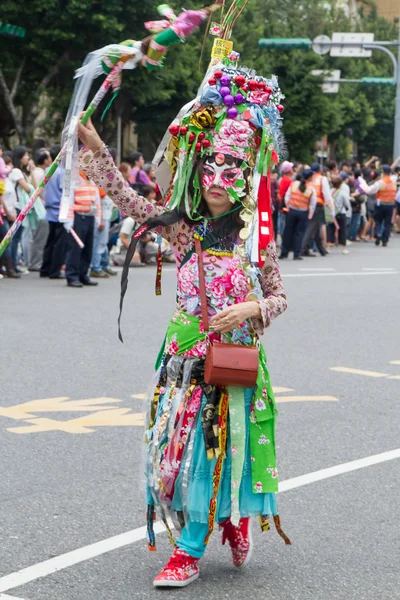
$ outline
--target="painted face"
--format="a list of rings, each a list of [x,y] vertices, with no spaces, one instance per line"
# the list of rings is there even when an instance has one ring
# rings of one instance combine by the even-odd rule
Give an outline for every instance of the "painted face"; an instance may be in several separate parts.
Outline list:
[[[245,184],[242,169],[234,163],[226,161],[226,155],[219,153],[212,157],[207,158],[203,166],[202,186],[206,191],[213,187],[218,187],[227,191],[232,201],[236,201],[236,196],[240,197],[246,195],[244,190]]]

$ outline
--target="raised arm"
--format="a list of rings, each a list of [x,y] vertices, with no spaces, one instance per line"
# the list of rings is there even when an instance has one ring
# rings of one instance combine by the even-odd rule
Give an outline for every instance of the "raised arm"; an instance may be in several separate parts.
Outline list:
[[[141,196],[129,186],[116,166],[106,146],[99,137],[92,124],[88,122],[87,126],[79,125],[79,137],[88,146],[80,151],[80,167],[88,177],[92,178],[95,182],[114,202],[123,212],[130,216],[137,222],[141,224],[151,217],[156,217],[164,212],[164,207],[153,204]],[[173,244],[180,231],[188,225],[180,222],[170,226],[154,228],[156,232]]]

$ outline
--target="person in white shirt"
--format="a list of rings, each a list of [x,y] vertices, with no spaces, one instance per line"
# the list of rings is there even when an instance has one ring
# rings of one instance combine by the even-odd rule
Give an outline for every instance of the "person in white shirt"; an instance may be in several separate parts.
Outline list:
[[[17,197],[16,208],[17,216],[21,211],[21,203],[23,191],[30,193],[29,174],[28,166],[29,160],[29,155],[26,147],[22,146],[17,146],[13,152],[13,165],[14,167],[8,177],[12,184],[16,192]],[[24,228],[20,227],[12,239],[11,244],[11,252],[14,269],[18,272],[26,272],[18,267],[18,250],[24,230]],[[26,255],[23,260],[28,261],[28,257]]]

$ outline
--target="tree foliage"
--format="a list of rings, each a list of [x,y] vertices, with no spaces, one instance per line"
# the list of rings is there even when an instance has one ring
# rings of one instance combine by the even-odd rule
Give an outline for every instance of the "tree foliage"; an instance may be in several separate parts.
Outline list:
[[[335,31],[350,31],[354,26],[335,0],[252,0],[236,25],[233,36],[235,48],[242,56],[242,62],[264,74],[276,73],[285,94],[284,131],[291,156],[301,160],[311,160],[316,140],[327,134],[338,158],[347,157],[350,138],[357,143],[359,154],[376,153],[387,159],[392,152],[395,88],[361,86],[357,84],[341,84],[339,94],[323,95],[319,79],[310,74],[313,69],[340,69],[343,78],[358,79],[364,76],[392,76],[392,65],[387,56],[374,50],[372,59],[331,58],[327,55],[321,57],[310,51],[266,51],[259,48],[258,41],[261,37],[314,37],[321,34],[331,35]],[[21,0],[2,0],[0,13],[2,21],[25,27],[28,31],[25,40],[1,38],[0,67],[0,136],[6,140],[16,130],[21,141],[31,143],[38,125],[50,138],[59,136],[73,89],[73,74],[89,51],[127,38],[140,39],[146,35],[143,25],[144,21],[157,18],[157,0],[128,3],[117,0],[30,0],[29,7],[24,7]],[[114,142],[116,114],[136,122],[141,145],[154,151],[167,127],[182,106],[194,96],[206,67],[212,40],[207,40],[201,70],[199,62],[203,40],[203,31],[194,35],[185,46],[178,45],[170,50],[164,69],[152,74],[143,68],[124,74],[123,90],[103,124],[103,134],[108,141]],[[378,40],[398,39],[395,25],[377,16],[373,9],[362,9],[355,29],[373,32]],[[198,0],[188,0],[184,8],[200,7]],[[173,4],[177,11],[181,6]]]

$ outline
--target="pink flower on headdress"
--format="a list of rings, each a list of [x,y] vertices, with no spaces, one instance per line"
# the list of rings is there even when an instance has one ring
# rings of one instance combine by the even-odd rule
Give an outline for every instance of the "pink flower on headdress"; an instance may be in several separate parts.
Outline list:
[[[230,119],[223,120],[223,122],[219,131],[216,135],[214,141],[214,153],[220,152],[224,154],[228,154],[237,158],[245,159],[247,154],[253,132],[250,126],[249,122]]]
[[[261,90],[255,90],[250,93],[248,100],[249,103],[251,103],[259,105],[263,105],[267,103],[270,95]]]

